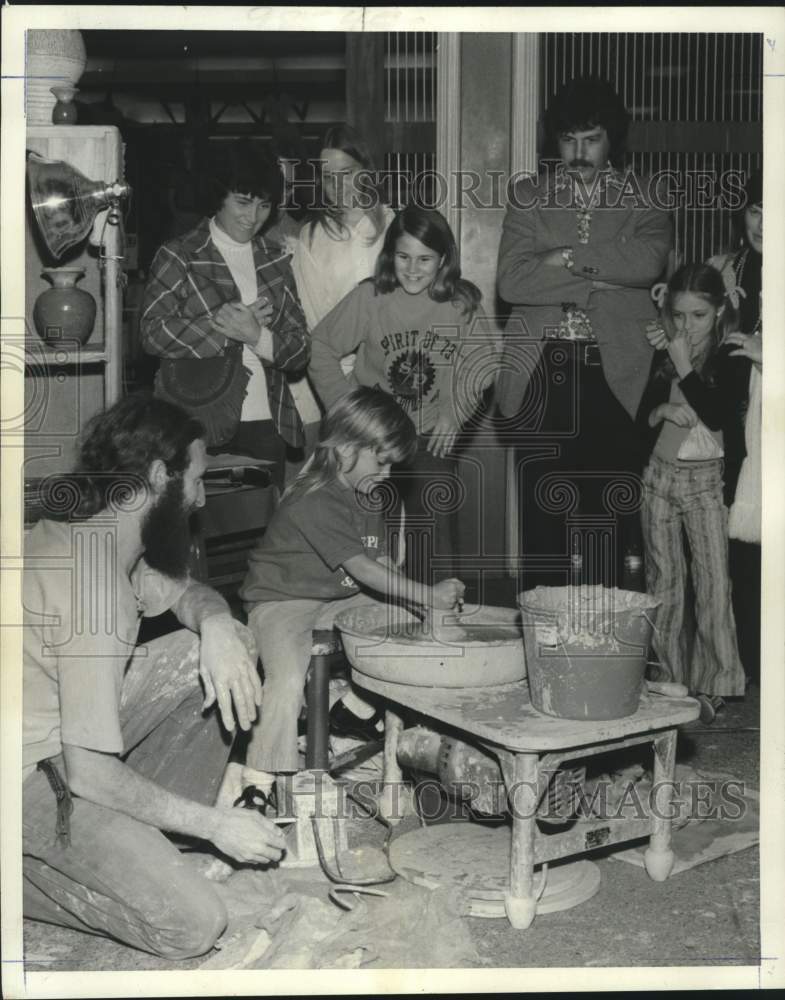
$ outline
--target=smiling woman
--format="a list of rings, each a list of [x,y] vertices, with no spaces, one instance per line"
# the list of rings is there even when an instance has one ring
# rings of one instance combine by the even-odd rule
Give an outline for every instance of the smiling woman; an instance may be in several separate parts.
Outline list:
[[[228,145],[224,159],[214,169],[211,177],[212,213],[187,234],[161,247],[154,259],[142,307],[141,330],[145,351],[162,359],[156,382],[156,394],[179,404],[200,417],[208,429],[208,440],[212,448],[272,461],[277,481],[282,484],[287,445],[298,449],[303,443],[302,427],[285,375],[305,368],[309,352],[305,324],[287,254],[263,235],[275,221],[281,194],[281,173],[275,159],[239,140]]]
[[[226,197],[223,204],[215,216],[215,222],[223,231],[238,243],[246,243],[264,227],[270,216],[272,204],[269,198],[262,198],[247,194],[231,192]]]

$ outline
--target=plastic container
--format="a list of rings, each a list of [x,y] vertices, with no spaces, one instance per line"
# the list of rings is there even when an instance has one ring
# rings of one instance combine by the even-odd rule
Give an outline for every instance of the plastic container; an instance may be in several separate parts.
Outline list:
[[[533,706],[542,713],[560,718],[579,720],[608,720],[626,717],[637,712],[643,687],[647,652],[659,602],[647,594],[598,586],[539,587],[519,595],[530,693]]]

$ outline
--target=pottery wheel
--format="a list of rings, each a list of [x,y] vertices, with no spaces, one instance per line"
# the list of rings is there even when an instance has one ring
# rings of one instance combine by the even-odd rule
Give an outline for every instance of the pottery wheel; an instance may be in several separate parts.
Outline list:
[[[391,867],[404,879],[433,887],[453,887],[462,892],[467,903],[469,915],[481,917],[506,917],[503,900],[509,887],[510,831],[508,826],[493,827],[465,822],[436,825],[412,831],[393,840],[389,850]],[[586,860],[549,863],[545,889],[537,905],[537,915],[569,909],[596,895],[600,885],[600,871],[596,864]],[[542,877],[542,869],[538,867],[534,873],[534,892],[538,893]]]

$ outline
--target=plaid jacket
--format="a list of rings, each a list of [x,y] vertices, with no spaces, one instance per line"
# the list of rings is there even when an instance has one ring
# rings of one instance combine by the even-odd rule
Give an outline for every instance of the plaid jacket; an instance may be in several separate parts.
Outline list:
[[[211,239],[208,220],[204,218],[194,230],[163,245],[155,255],[143,299],[140,327],[143,347],[150,355],[173,359],[217,357],[236,347],[234,342],[211,327],[212,315],[226,302],[240,300],[240,294],[223,257]],[[277,431],[290,445],[301,446],[304,442],[302,426],[284,373],[304,371],[309,359],[310,345],[305,321],[287,254],[261,237],[253,239],[253,252],[259,294],[267,297],[275,309],[269,324],[273,337],[274,360],[264,365],[271,411]]]

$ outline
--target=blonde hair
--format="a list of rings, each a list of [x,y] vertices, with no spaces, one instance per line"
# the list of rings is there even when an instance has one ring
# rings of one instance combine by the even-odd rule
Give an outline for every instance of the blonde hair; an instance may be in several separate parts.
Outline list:
[[[413,423],[391,396],[383,390],[369,387],[358,387],[334,403],[323,420],[319,441],[312,456],[284,494],[285,498],[309,494],[336,480],[341,471],[351,471],[356,461],[358,452],[364,448],[371,448],[378,452],[384,452],[394,464],[412,461],[417,449],[417,435]],[[348,469],[342,462],[339,449],[348,445],[355,450],[354,459]]]
[[[711,265],[698,262],[683,265],[669,279],[665,292],[661,299],[661,316],[667,337],[671,341],[677,333],[672,309],[677,295],[687,293],[702,297],[716,312],[715,322],[710,333],[697,356],[692,359],[692,367],[710,384],[714,382],[716,357],[728,334],[738,328],[738,312],[727,290],[721,272]],[[676,377],[675,367],[667,352],[655,371],[658,376],[670,380]]]

